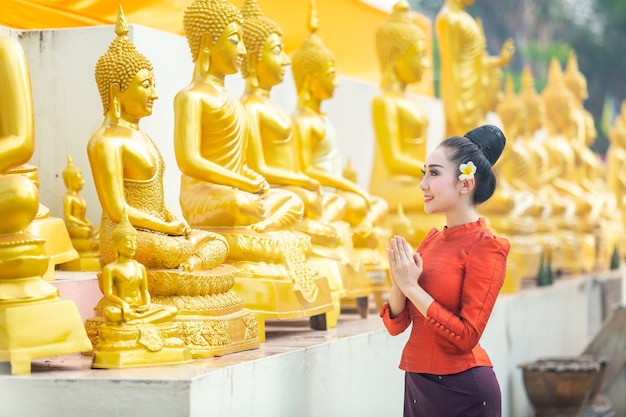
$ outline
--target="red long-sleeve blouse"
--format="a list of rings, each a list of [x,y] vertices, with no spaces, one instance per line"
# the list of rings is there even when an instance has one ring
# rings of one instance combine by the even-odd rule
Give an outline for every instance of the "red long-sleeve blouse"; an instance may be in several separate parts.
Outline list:
[[[484,217],[475,222],[441,230],[432,229],[420,245],[418,251],[423,259],[423,271],[418,281],[419,285],[434,298],[425,318],[408,299],[407,306],[396,318],[391,318],[388,303],[384,304],[380,313],[386,328],[391,335],[399,335],[412,324],[411,334],[404,348],[399,368],[408,372],[438,374],[443,375],[461,372],[476,366],[494,366],[479,342],[505,278],[506,260],[510,247],[508,240],[496,236],[486,227]]]

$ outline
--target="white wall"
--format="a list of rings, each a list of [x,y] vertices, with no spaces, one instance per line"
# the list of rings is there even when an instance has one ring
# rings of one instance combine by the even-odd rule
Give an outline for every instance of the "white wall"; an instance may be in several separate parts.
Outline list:
[[[113,26],[71,29],[16,31],[0,26],[0,36],[17,37],[24,48],[30,68],[35,114],[36,150],[30,163],[39,167],[41,202],[49,208],[54,217],[63,217],[62,200],[66,191],[62,178],[62,172],[66,165],[67,153],[71,153],[74,163],[84,172],[85,186],[81,193],[88,203],[87,215],[92,222],[99,224],[101,211],[93,183],[86,151],[87,140],[103,121],[102,107],[94,77],[95,64],[115,37]],[[169,33],[131,24],[129,35],[140,52],[153,63],[159,97],[154,106],[153,115],[142,120],[141,126],[156,142],[164,156],[167,167],[164,182],[167,203],[174,212],[181,213],[178,201],[180,172],[176,164],[173,148],[173,96],[190,82],[193,68],[186,38]],[[358,173],[358,183],[367,190],[374,148],[373,129],[370,122],[370,103],[377,90],[377,86],[339,76],[340,85],[333,98],[323,103],[322,107],[335,127],[344,163],[350,158]],[[440,101],[426,97],[416,97],[424,106],[430,120],[428,139],[429,148],[435,146],[443,137],[443,113]],[[290,113],[295,109],[296,93],[291,72],[287,71],[285,82],[272,90],[272,97]],[[244,84],[240,74],[235,74],[226,78],[227,88],[238,97],[242,95]]]

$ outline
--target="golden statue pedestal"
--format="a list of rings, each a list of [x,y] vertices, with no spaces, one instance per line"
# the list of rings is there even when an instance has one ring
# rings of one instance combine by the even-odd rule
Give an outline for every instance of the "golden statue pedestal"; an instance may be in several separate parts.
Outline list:
[[[186,272],[178,270],[148,270],[148,287],[151,295],[152,303],[173,306],[179,310],[174,322],[178,324],[179,336],[189,348],[193,358],[205,358],[258,348],[260,344],[257,325],[253,313],[243,307],[242,302],[233,289],[237,270],[231,265],[224,265],[205,271]],[[101,312],[111,303],[103,298],[94,309],[97,317],[87,319],[85,325],[88,334],[97,351],[99,349],[98,340],[99,328],[104,322]]]
[[[311,253],[311,242],[310,237],[298,232],[286,231],[272,231],[261,234],[255,232],[248,228],[203,228],[221,235],[227,239],[230,249],[227,262],[235,267],[238,271],[233,291],[243,300],[243,306],[253,312],[257,321],[259,340],[265,341],[265,319],[283,320],[307,317],[311,317],[311,327],[320,330],[336,326],[338,311],[334,311],[331,290],[328,279],[312,269],[309,263],[309,257]]]
[[[12,374],[29,374],[31,369],[31,359],[92,350],[92,346],[85,332],[81,318],[73,301],[55,299],[45,301],[35,302],[17,303],[10,305],[0,305],[0,361],[10,361]]]
[[[78,258],[58,265],[58,270],[69,271],[100,271],[105,264],[100,255],[98,242],[99,241],[91,238],[71,238],[72,245],[77,252],[79,256]]]
[[[172,365],[186,363],[192,360],[191,351],[179,337],[179,325],[173,322],[156,324],[122,325],[106,324],[102,318],[102,323],[98,328],[98,339],[91,368],[124,368],[154,365]]]
[[[56,266],[79,258],[78,252],[74,249],[65,224],[61,218],[49,217],[35,218],[28,228],[26,232],[46,240],[45,249],[50,259],[47,270],[43,276],[43,279],[50,281],[54,280],[54,271]]]

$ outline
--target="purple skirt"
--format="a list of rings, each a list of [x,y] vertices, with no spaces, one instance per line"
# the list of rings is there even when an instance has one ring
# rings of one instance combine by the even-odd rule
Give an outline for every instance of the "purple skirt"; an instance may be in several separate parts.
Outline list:
[[[445,375],[438,375],[406,372],[405,381],[404,417],[501,417],[501,394],[498,382],[492,368],[483,366],[472,368],[466,371],[455,374]]]

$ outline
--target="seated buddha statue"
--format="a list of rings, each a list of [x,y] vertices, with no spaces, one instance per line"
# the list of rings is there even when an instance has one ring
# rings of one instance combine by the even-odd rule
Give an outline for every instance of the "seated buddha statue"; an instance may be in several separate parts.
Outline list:
[[[110,303],[104,310],[105,324],[99,327],[99,337],[95,350],[93,368],[110,368],[133,367],[139,365],[158,365],[188,362],[192,359],[190,351],[178,336],[178,327],[172,322],[178,312],[176,307],[155,304],[151,302],[146,267],[133,259],[136,249],[138,232],[130,223],[124,210],[121,220],[113,231],[113,238],[117,255],[116,260],[104,266],[99,278],[104,297]]]
[[[486,42],[478,22],[464,9],[468,1],[462,0],[446,0],[436,17],[435,29],[441,54],[441,77],[440,86],[446,124],[446,137],[461,135],[484,123],[482,107],[484,99],[485,69],[495,66],[506,67],[515,51],[513,40],[505,41],[498,56],[491,56],[485,53],[486,49]]]
[[[254,310],[261,326],[265,318],[274,317],[288,318],[313,316],[333,308],[320,286],[328,285],[326,278],[316,277],[310,270],[306,260],[311,250],[311,237],[294,233],[293,229],[302,219],[305,205],[297,195],[283,188],[271,187],[267,179],[249,166],[248,155],[257,143],[250,139],[258,128],[252,125],[250,117],[242,104],[224,85],[226,76],[237,73],[246,54],[242,31],[243,20],[240,11],[226,0],[195,0],[186,9],[183,23],[194,64],[194,72],[190,84],[178,92],[174,100],[175,125],[174,144],[177,163],[182,172],[180,198],[183,215],[192,226],[225,234],[231,248],[228,262],[236,265],[239,270],[237,290],[244,300],[244,304]],[[280,285],[280,290],[269,288],[262,291],[274,294],[273,299],[258,296],[260,278],[271,278],[277,281],[267,280],[266,285]],[[297,297],[298,293],[309,303],[308,307]]]
[[[59,268],[63,270],[77,270],[81,271],[100,270],[102,265],[99,252],[99,231],[86,216],[87,205],[85,200],[80,194],[84,184],[82,172],[73,164],[71,156],[68,153],[68,163],[62,174],[64,183],[67,190],[63,200],[63,206],[66,226],[73,245],[79,255],[79,259],[59,265]]]
[[[34,149],[32,99],[29,70],[24,51],[16,39],[0,37],[0,131],[0,196],[0,215],[3,220],[0,226],[0,315],[0,362],[10,362],[12,374],[29,374],[31,369],[31,359],[73,353],[90,350],[92,346],[85,332],[79,312],[73,301],[60,299],[58,289],[42,278],[49,268],[50,258],[45,248],[46,241],[40,237],[32,234],[30,227],[39,212],[39,192],[34,182],[27,176],[8,173],[28,161]]]
[[[270,98],[271,88],[283,81],[285,69],[291,61],[283,49],[282,30],[275,22],[263,15],[256,0],[247,0],[242,9],[243,23],[243,39],[247,52],[241,70],[246,82],[246,89],[241,100],[252,121],[248,145],[247,159],[250,167],[267,179],[271,187],[283,188],[293,192],[305,203],[303,220],[295,225],[296,229],[311,235],[314,242],[327,243],[336,245],[338,241],[337,231],[329,224],[341,219],[345,210],[345,202],[338,194],[323,192],[320,182],[305,174],[299,165],[297,145],[293,138],[293,126],[289,115],[284,109]]]
[[[15,97],[19,95],[20,99],[13,102],[0,113],[0,136],[2,145],[0,149],[0,174],[19,174],[31,180],[35,186],[39,187],[38,168],[28,163],[33,154],[35,145],[34,126],[34,112],[30,81],[30,76],[25,58],[22,61],[23,51],[19,54],[10,53],[13,47],[8,39],[3,39],[6,55],[2,57],[5,61],[6,72],[12,71],[19,72],[19,78],[0,80],[0,87],[9,100],[9,91],[15,91]],[[29,225],[29,232],[44,239],[46,251],[50,257],[47,270],[42,277],[47,280],[53,280],[55,266],[78,258],[78,253],[74,249],[64,223],[62,219],[50,216],[49,209],[40,202],[37,214],[34,221]]]
[[[390,214],[388,221],[393,224],[401,206],[407,219],[411,221],[414,231],[411,243],[416,247],[431,228],[443,224],[443,217],[426,215],[423,210],[423,199],[419,198],[421,192],[419,188],[426,156],[428,121],[424,109],[405,92],[408,86],[421,80],[423,72],[431,66],[425,55],[425,37],[421,30],[409,20],[409,4],[402,0],[394,5],[392,14],[376,31],[376,49],[382,75],[380,92],[372,99],[372,118],[375,136],[375,149],[369,186],[369,191],[374,195],[380,196],[388,202]]]
[[[301,168],[306,174],[318,181],[326,188],[340,194],[348,203],[343,219],[352,227],[354,247],[364,247],[377,248],[382,232],[380,226],[388,210],[388,205],[384,199],[370,194],[353,181],[344,177],[341,156],[334,128],[326,115],[321,109],[322,102],[333,97],[334,91],[338,84],[335,68],[335,57],[316,34],[319,22],[313,3],[311,3],[309,23],[310,34],[297,51],[292,55],[292,70],[298,97],[296,108],[292,115],[295,136],[298,148]]]
[[[574,99],[574,134],[571,141],[576,157],[579,182],[582,188],[596,200],[603,203],[594,205],[595,212],[591,213],[590,217],[597,220],[600,230],[598,261],[600,265],[606,268],[610,265],[610,256],[614,249],[618,237],[615,232],[622,229],[622,221],[616,214],[618,213],[615,195],[610,191],[606,178],[607,174],[605,165],[598,154],[591,149],[597,135],[594,119],[591,113],[584,108],[584,103],[588,97],[587,80],[579,69],[576,54],[572,50],[568,58],[564,78],[565,83],[573,95]]]
[[[125,212],[133,228],[137,229],[137,245],[134,259],[147,268],[153,294],[162,296],[166,304],[173,304],[186,314],[182,326],[212,328],[223,327],[222,332],[240,325],[231,342],[224,344],[217,335],[207,333],[203,336],[190,335],[186,340],[192,347],[193,356],[211,356],[220,350],[226,353],[257,346],[256,327],[250,328],[251,313],[242,308],[242,304],[233,291],[235,268],[222,265],[230,251],[226,238],[216,233],[191,228],[186,221],[178,217],[165,206],[163,183],[164,161],[155,141],[138,126],[141,119],[151,115],[154,101],[158,97],[155,88],[155,80],[150,61],[138,52],[128,36],[128,27],[120,7],[116,29],[117,37],[96,63],[95,76],[104,111],[104,122],[88,141],[87,150],[95,186],[102,209],[100,236],[100,253],[107,264],[116,260],[116,244],[113,233]],[[233,311],[235,316],[225,321],[217,319]],[[104,307],[102,301],[96,308],[96,314],[101,314]],[[197,289],[187,282],[195,282]]]
[[[620,112],[616,117],[612,126],[609,132],[610,145],[607,151],[607,182],[610,190],[615,197],[617,209],[622,223],[626,223],[626,178],[623,174],[626,169],[626,100],[623,100],[621,106]],[[622,253],[626,248],[626,237],[623,233],[619,240]]]
[[[561,196],[573,202],[573,211],[560,220],[561,228],[572,230],[572,238],[582,245],[581,252],[578,256],[578,261],[569,266],[574,270],[590,270],[595,267],[596,249],[593,233],[598,224],[598,216],[605,202],[596,199],[581,186],[576,165],[576,153],[572,144],[574,137],[574,98],[565,84],[561,67],[557,59],[553,58],[550,64],[547,86],[542,93],[545,111],[546,140],[545,142],[548,155],[548,170],[554,172],[552,184],[557,193]]]

